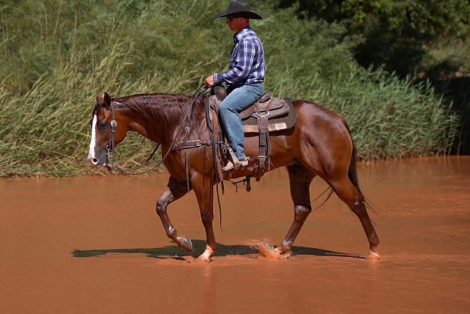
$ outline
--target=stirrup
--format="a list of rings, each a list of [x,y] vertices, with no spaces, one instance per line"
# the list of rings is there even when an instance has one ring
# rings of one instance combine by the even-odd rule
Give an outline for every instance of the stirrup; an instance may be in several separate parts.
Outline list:
[[[222,172],[226,172],[234,169],[235,168],[234,164],[230,161],[228,161],[226,165],[226,167],[225,165],[222,169]]]
[[[240,161],[240,159],[239,162],[240,162],[239,167],[244,167],[248,166],[248,164],[250,159],[251,158],[247,157],[245,159]]]
[[[227,146],[227,149],[229,153],[230,157],[232,161],[229,160],[226,165],[226,166],[222,168],[222,172],[226,172],[234,169],[234,168],[238,169],[240,164],[238,159],[233,150],[231,147],[232,146]]]
[[[248,157],[245,158],[245,159],[241,161],[237,159],[237,160],[235,163],[235,165],[232,161],[228,161],[225,167],[222,168],[222,172],[225,172],[233,170],[235,168],[239,169],[239,168],[248,166],[250,158]]]

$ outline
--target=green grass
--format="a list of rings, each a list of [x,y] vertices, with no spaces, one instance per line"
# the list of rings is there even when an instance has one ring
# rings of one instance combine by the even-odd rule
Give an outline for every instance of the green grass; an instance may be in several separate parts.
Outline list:
[[[99,91],[121,96],[138,93],[157,92],[192,94],[207,75],[226,69],[232,44],[232,33],[222,20],[212,21],[212,15],[226,9],[226,2],[217,0],[159,1],[116,0],[50,1],[27,0],[20,2],[3,0],[0,4],[0,128],[0,177],[33,176],[71,176],[95,173],[95,169],[87,165],[86,158],[90,137],[90,121],[95,95]],[[261,21],[253,21],[252,25],[263,41],[267,59],[267,77],[265,88],[276,96],[310,100],[343,114],[348,122],[362,159],[377,159],[442,154],[449,150],[459,126],[459,120],[428,85],[416,87],[384,72],[364,70],[357,65],[350,51],[362,38],[346,36],[346,29],[340,24],[327,24],[321,21],[296,19],[292,9],[279,11],[273,9],[275,1],[267,1],[252,1],[254,9],[266,18]],[[154,144],[136,135],[131,135],[118,149],[120,161],[131,167],[142,160],[152,151]]]

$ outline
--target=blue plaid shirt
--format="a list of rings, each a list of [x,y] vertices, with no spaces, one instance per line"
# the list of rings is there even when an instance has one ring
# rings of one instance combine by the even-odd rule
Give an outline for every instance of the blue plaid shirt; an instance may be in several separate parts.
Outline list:
[[[230,59],[230,67],[228,71],[214,74],[214,82],[217,84],[224,82],[231,84],[240,85],[252,84],[264,82],[265,68],[265,63],[263,46],[257,34],[248,26],[241,31],[241,32],[234,35],[234,47],[233,47]]]

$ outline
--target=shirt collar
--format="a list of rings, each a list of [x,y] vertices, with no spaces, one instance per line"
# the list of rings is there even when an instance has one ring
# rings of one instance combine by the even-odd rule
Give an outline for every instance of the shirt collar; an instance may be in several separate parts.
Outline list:
[[[233,35],[234,43],[240,42],[243,37],[244,37],[251,31],[253,30],[251,28],[248,24],[248,26],[243,29],[243,30],[238,33],[236,33]]]

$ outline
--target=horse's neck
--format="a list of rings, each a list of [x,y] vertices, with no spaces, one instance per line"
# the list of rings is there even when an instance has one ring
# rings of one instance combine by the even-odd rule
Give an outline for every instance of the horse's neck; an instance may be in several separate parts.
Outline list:
[[[128,128],[127,126],[128,131],[132,131],[136,132],[145,137],[155,142],[160,143],[161,143],[161,141],[158,130],[148,127],[149,123],[140,117],[137,116],[134,112],[130,112],[130,115],[132,118],[128,120]]]
[[[121,105],[119,109],[126,118],[129,131],[134,131],[153,141],[164,145],[172,142],[175,131],[181,124],[189,106],[190,99],[186,96],[158,94],[149,96],[151,100],[149,103],[144,105],[140,104],[138,99],[134,100],[134,105],[127,104]]]

